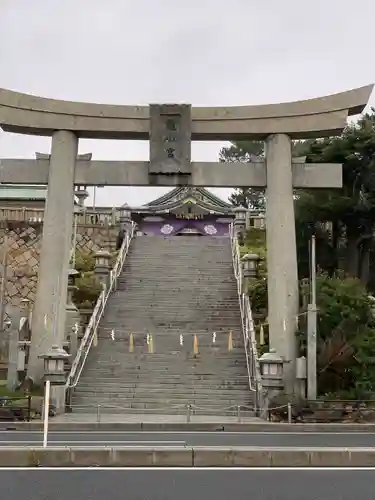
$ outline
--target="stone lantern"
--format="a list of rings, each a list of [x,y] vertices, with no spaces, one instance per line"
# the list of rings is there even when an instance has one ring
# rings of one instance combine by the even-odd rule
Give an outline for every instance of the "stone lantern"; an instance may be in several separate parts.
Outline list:
[[[275,349],[271,348],[268,352],[263,354],[259,359],[263,387],[267,390],[270,399],[281,392],[284,388],[283,377],[283,359],[277,353]]]
[[[95,255],[95,274],[103,286],[107,288],[109,284],[110,266],[111,255],[108,251],[100,250]]]
[[[78,185],[80,186],[77,186],[74,192],[74,194],[78,199],[78,205],[83,208],[85,200],[88,198],[89,194],[87,190],[87,186],[83,185]]]
[[[234,209],[235,217],[234,223],[234,227],[236,234],[240,233],[244,234],[246,230],[246,224],[247,214],[248,210],[244,207],[240,206]]]
[[[127,234],[130,231],[132,223],[132,214],[130,208],[126,203],[118,209],[119,216],[120,228],[117,238],[116,249],[120,249]]]
[[[76,285],[76,279],[80,276],[80,272],[75,269],[69,269],[68,274],[68,286],[71,287],[75,287]]]
[[[259,255],[254,253],[248,253],[241,258],[242,262],[243,284],[243,292],[248,294],[249,285],[251,280],[256,279],[258,276],[259,263],[261,259]]]
[[[119,208],[119,216],[121,229],[125,231],[128,228],[132,221],[131,216],[131,212],[130,208],[128,204],[125,204]]]
[[[258,277],[258,273],[259,263],[261,259],[259,255],[254,253],[248,253],[242,257],[243,268],[244,278],[254,279]]]
[[[60,386],[65,385],[66,380],[65,371],[65,363],[69,356],[64,349],[60,348],[58,345],[53,345],[49,351],[43,355],[39,356],[44,360],[44,379],[50,381],[52,386]]]

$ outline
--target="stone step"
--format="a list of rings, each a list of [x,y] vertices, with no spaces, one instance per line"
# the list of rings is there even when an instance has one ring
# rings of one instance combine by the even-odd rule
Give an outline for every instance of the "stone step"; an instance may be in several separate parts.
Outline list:
[[[86,370],[82,380],[97,379],[106,380],[114,382],[118,380],[127,380],[136,383],[141,383],[156,382],[160,384],[169,382],[172,384],[181,379],[187,384],[194,384],[194,382],[205,383],[220,385],[227,380],[234,381],[240,381],[244,382],[248,380],[248,376],[247,373],[230,376],[229,374],[213,373],[197,375],[191,374],[183,374],[182,376],[177,374],[154,374],[151,372],[142,372],[138,375],[122,371],[108,372],[97,370]]]
[[[172,381],[179,377],[186,382],[189,380],[196,380],[200,381],[216,379],[219,381],[224,380],[228,380],[230,381],[237,380],[242,376],[245,380],[248,373],[244,373],[245,367],[237,370],[223,370],[217,369],[217,371],[209,370],[196,371],[186,372],[188,371],[179,372],[178,370],[166,371],[152,369],[152,370],[145,367],[137,371],[133,369],[118,368],[108,369],[94,367],[96,368],[88,368],[85,372],[85,376],[94,376],[103,378],[124,379],[135,381],[137,380],[146,381],[154,379],[160,381],[170,378]]]
[[[229,383],[223,383],[213,387],[206,384],[187,384],[183,382],[179,382],[162,384],[158,384],[154,382],[146,383],[137,382],[132,383],[126,380],[114,382],[106,382],[98,381],[93,389],[93,387],[89,379],[82,379],[79,386],[76,390],[76,392],[86,392],[90,391],[99,392],[105,391],[109,394],[121,390],[125,393],[137,391],[150,391],[156,394],[171,391],[175,394],[185,394],[189,393],[200,394],[207,391],[209,387],[211,393],[220,392],[224,394],[228,392],[249,390],[248,381]]]
[[[98,371],[108,370],[106,371],[116,372],[121,368],[125,373],[134,374],[143,371],[148,371],[158,375],[159,373],[180,374],[182,376],[190,374],[195,375],[201,374],[205,375],[221,373],[230,374],[236,374],[241,375],[246,368],[246,364],[245,360],[239,360],[239,362],[235,364],[227,364],[223,363],[215,365],[213,364],[201,365],[194,367],[190,367],[185,363],[174,363],[164,368],[161,364],[153,364],[145,362],[135,363],[120,363],[113,359],[112,362],[105,360],[104,363],[100,357],[93,360],[94,365],[90,362],[84,368],[88,370],[93,368],[93,365]]]
[[[138,405],[128,403],[121,406],[110,405],[104,406],[94,401],[89,404],[82,402],[73,404],[72,409],[74,413],[91,414],[101,415],[106,414],[116,414],[124,416],[140,414],[139,421],[142,421],[142,415],[186,415],[188,411],[186,406],[190,403],[177,405],[162,403],[157,406],[153,403],[146,405],[142,404]],[[242,406],[242,411],[247,417],[256,416],[251,402],[245,405],[230,405],[225,402],[223,404],[213,405],[209,405],[194,407],[189,411],[190,415],[232,416],[236,416],[238,411],[236,406]]]
[[[99,377],[95,386],[92,383],[92,374],[89,378],[87,375],[83,376],[76,390],[79,391],[82,383],[82,389],[86,391],[89,390],[95,391],[99,390],[112,391],[122,390],[127,392],[137,390],[143,390],[152,391],[159,388],[162,391],[178,393],[189,392],[193,391],[200,393],[226,391],[240,391],[249,392],[249,384],[247,375],[229,379],[218,377],[172,377],[162,377],[158,376],[154,377],[115,377],[104,374],[103,377]],[[212,383],[213,379],[216,381],[214,385]]]
[[[98,368],[105,369],[117,369],[121,366],[126,368],[128,370],[146,369],[158,371],[166,371],[173,372],[173,370],[178,370],[182,373],[188,372],[192,372],[196,373],[200,370],[211,371],[216,373],[217,370],[222,370],[224,366],[228,372],[239,369],[242,370],[246,365],[245,357],[236,359],[238,361],[231,361],[226,363],[225,360],[216,363],[212,362],[202,363],[194,365],[189,362],[191,361],[174,361],[162,363],[163,362],[150,362],[146,360],[136,360],[128,359],[122,360],[114,355],[110,356],[100,355],[92,358]],[[91,364],[87,364],[87,369]]]
[[[110,377],[115,374],[120,377],[125,376],[135,377],[146,376],[151,376],[182,377],[217,376],[218,374],[222,374],[221,378],[225,378],[225,376],[247,376],[247,371],[245,362],[232,367],[227,367],[224,363],[214,368],[211,366],[207,368],[203,366],[195,369],[191,369],[183,365],[182,365],[177,373],[173,373],[173,371],[178,369],[177,364],[169,370],[164,370],[155,366],[151,366],[145,363],[140,365],[139,370],[131,366],[127,367],[125,363],[122,365],[112,365],[108,364],[100,365],[97,360],[93,360],[93,362],[89,361],[85,367],[83,372],[85,375],[93,372],[94,370],[97,375],[108,373]]]
[[[169,411],[172,407],[184,409],[191,405],[193,412],[196,406],[196,410],[208,410],[212,412],[220,412],[222,409],[235,411],[238,406],[251,408],[252,404],[250,400],[224,400],[219,403],[210,400],[205,403],[199,400],[195,402],[188,399],[184,400],[165,399],[156,401],[152,400],[146,401],[135,401],[123,399],[120,399],[115,402],[98,398],[93,398],[87,401],[79,400],[73,402],[73,411],[79,407],[89,406],[96,407],[100,406],[101,414],[106,407],[109,411],[110,408],[147,410],[164,410],[168,414],[171,412]]]
[[[166,363],[177,364],[185,363],[195,367],[203,365],[215,365],[221,363],[237,365],[241,360],[245,360],[245,355],[243,349],[238,349],[229,353],[221,352],[211,352],[206,355],[204,359],[200,358],[199,355],[194,356],[193,352],[170,351],[169,353],[159,353],[149,354],[135,350],[135,352],[130,353],[121,346],[103,346],[100,351],[93,353],[93,358],[97,353],[101,362],[113,362],[114,355],[119,363],[132,363],[134,364],[146,362],[152,365],[156,365],[160,364],[165,365]]]
[[[205,391],[194,390],[190,391],[178,392],[171,390],[160,389],[151,391],[146,389],[140,389],[138,388],[126,390],[121,387],[112,389],[108,388],[94,389],[86,387],[88,388],[81,388],[76,391],[76,395],[91,397],[101,397],[104,395],[106,398],[113,399],[120,397],[141,400],[147,400],[151,399],[156,400],[159,398],[171,397],[176,400],[181,399],[203,399],[220,397],[220,400],[225,399],[240,398],[244,393],[243,388],[230,390],[222,389],[218,389],[215,391],[203,390]]]
[[[190,359],[185,359],[181,358],[177,359],[171,359],[171,356],[165,356],[165,361],[161,360],[157,360],[147,359],[140,357],[136,359],[129,357],[132,355],[120,356],[113,352],[114,353],[100,353],[100,355],[92,356],[96,364],[102,368],[107,367],[115,368],[119,366],[126,366],[130,368],[141,366],[147,366],[151,369],[161,369],[165,370],[175,368],[183,368],[191,370],[223,368],[221,367],[225,366],[229,369],[233,369],[239,366],[246,366],[246,361],[245,356],[232,359],[218,358],[214,358],[197,363]],[[153,355],[149,355],[151,359]]]
[[[224,387],[230,388],[235,387],[243,387],[248,388],[248,379],[247,374],[236,378],[237,379],[218,379],[216,386],[210,386],[210,380],[188,380],[184,377],[164,378],[160,382],[153,379],[144,381],[132,377],[120,378],[108,377],[99,378],[96,382],[95,387],[116,387],[120,386],[125,388],[144,387],[150,388],[173,389],[180,390],[181,387],[185,387],[188,390],[200,390],[207,389],[207,387],[212,387],[216,390],[217,388]],[[80,383],[82,383],[83,387],[92,387],[92,378],[83,373]]]
[[[227,321],[224,325],[213,321],[208,324],[206,331],[202,331],[203,325],[195,324],[176,325],[169,325],[158,321],[150,322],[144,322],[142,325],[143,330],[139,330],[140,324],[135,321],[142,317],[117,323],[113,320],[108,319],[104,321],[99,331],[100,334],[111,333],[112,329],[115,331],[115,337],[117,341],[128,339],[131,332],[134,335],[133,340],[139,342],[142,346],[146,339],[142,339],[148,334],[154,334],[154,341],[157,339],[164,344],[169,341],[159,338],[159,336],[167,334],[177,338],[182,334],[184,337],[184,344],[194,341],[194,335],[197,335],[198,340],[202,346],[211,347],[212,343],[211,338],[205,339],[205,335],[210,338],[215,331],[217,335],[220,333],[220,325],[225,329],[224,335],[229,335],[230,331],[234,332],[239,327],[238,323]],[[244,342],[241,337],[236,336],[232,333],[233,337],[233,341]],[[226,345],[227,341],[217,341],[217,346]],[[179,343],[179,338],[172,339],[169,342]]]
[[[230,304],[226,304],[221,307],[217,306],[218,305],[212,306],[206,302],[197,303],[181,301],[181,305],[171,303],[170,300],[176,300],[176,297],[172,298],[165,297],[162,303],[152,300],[148,301],[148,314],[157,314],[168,313],[176,315],[177,313],[181,314],[200,315],[210,316],[214,318],[220,317],[224,319],[235,317],[240,314],[239,307],[236,303]],[[118,299],[106,308],[106,314],[115,313],[120,317],[129,317],[129,314],[134,314],[138,312],[142,309],[143,300],[138,298],[127,302],[121,306],[121,301]],[[143,314],[145,311],[143,306]],[[236,310],[238,306],[238,311]],[[177,321],[179,320],[175,317]]]
[[[101,344],[100,351],[105,350],[113,352],[117,352],[117,348],[122,354],[144,355],[148,354],[148,349],[145,337],[148,333],[152,333],[154,346],[154,353],[149,356],[163,355],[170,356],[184,355],[190,358],[196,358],[200,355],[223,356],[227,354],[231,357],[239,356],[240,357],[244,355],[243,338],[232,337],[233,347],[233,351],[229,354],[227,349],[229,340],[229,331],[226,339],[218,341],[213,345],[212,339],[206,339],[201,335],[197,334],[197,338],[199,343],[199,353],[196,357],[193,352],[194,338],[194,334],[190,333],[183,336],[183,347],[181,348],[179,336],[175,336],[169,340],[160,337],[163,335],[156,330],[147,333],[141,332],[135,332],[133,335],[134,352],[129,353],[129,334],[123,329],[118,328],[115,332],[116,341],[113,341],[113,346],[109,345],[111,330],[106,328],[98,331],[99,339]],[[99,350],[94,346],[92,352]],[[208,336],[212,337],[211,332]],[[158,346],[156,349],[156,342]]]
[[[232,352],[228,352],[226,345],[223,345],[220,352],[217,347],[213,348],[210,347],[204,348],[204,352],[200,352],[200,354],[194,355],[192,348],[184,350],[183,352],[179,351],[180,347],[176,342],[175,348],[169,344],[165,344],[165,350],[154,351],[154,353],[148,353],[147,346],[141,347],[135,347],[134,352],[128,352],[128,341],[125,346],[118,346],[118,351],[116,351],[116,345],[112,346],[107,346],[103,345],[101,349],[91,353],[93,358],[100,354],[100,359],[104,361],[113,362],[115,357],[119,363],[130,362],[135,364],[145,362],[152,364],[161,364],[165,363],[178,364],[182,363],[192,366],[197,366],[210,364],[214,365],[223,363],[236,364],[245,359],[245,354],[242,348]],[[101,341],[104,344],[107,340]]]
[[[141,404],[159,403],[178,404],[197,404],[210,406],[214,404],[223,404],[224,401],[226,406],[233,404],[247,404],[252,398],[251,394],[246,394],[242,391],[237,391],[230,395],[224,395],[219,392],[215,393],[203,393],[199,394],[189,393],[178,395],[166,392],[158,394],[154,396],[149,393],[138,394],[136,391],[134,394],[128,393],[115,393],[109,394],[103,393],[85,392],[81,391],[74,395],[75,402],[80,401],[89,401],[106,402],[114,404],[120,404],[123,402]]]
[[[184,292],[179,291],[175,289],[162,292],[156,286],[155,291],[149,290],[147,292],[143,290],[138,293],[133,290],[119,290],[112,296],[113,300],[109,306],[120,306],[130,304],[137,305],[145,299],[150,300],[150,306],[161,305],[166,304],[171,300],[175,301],[170,304],[177,306],[177,303],[180,302],[181,307],[192,306],[204,306],[205,309],[220,309],[226,306],[235,307],[239,307],[238,296],[224,295],[223,292],[218,292],[214,295],[205,295],[201,294],[198,298],[193,292],[189,295]],[[183,301],[179,302],[182,297]]]
[[[167,330],[166,325],[159,322],[144,322],[142,325],[143,331],[139,330],[140,323],[135,320],[138,318],[134,318],[134,320],[121,323],[117,323],[109,320],[105,321],[99,335],[108,340],[112,330],[114,330],[116,338],[120,341],[122,334],[125,341],[128,337],[129,333],[133,333],[136,336],[151,334],[155,336],[163,334]],[[189,341],[189,337],[196,334],[195,326],[199,326],[200,325],[187,325],[178,327],[173,330],[177,335],[184,334],[184,341],[185,345]],[[218,333],[220,327],[219,322],[212,322],[206,327],[210,329],[205,333],[211,336],[214,332]],[[199,345],[207,347],[211,347],[211,343],[210,340],[202,338],[203,334],[202,333],[201,338],[197,332]],[[221,326],[224,326],[228,333],[236,329],[238,325],[233,322],[228,322]],[[234,338],[233,341],[241,344],[242,346],[243,340],[239,338]],[[137,339],[140,344],[142,339]],[[154,345],[156,339],[154,337]],[[175,350],[174,346],[172,350]]]

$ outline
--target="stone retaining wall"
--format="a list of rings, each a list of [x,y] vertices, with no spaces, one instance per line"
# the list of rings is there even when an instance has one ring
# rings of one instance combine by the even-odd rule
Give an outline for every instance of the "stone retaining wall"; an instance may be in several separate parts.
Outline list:
[[[28,299],[33,303],[35,299],[36,288],[38,276],[38,272],[43,224],[41,222],[27,223],[21,221],[19,222],[8,222],[8,257],[6,303],[15,307],[19,307],[22,299]],[[119,226],[85,225],[78,225],[77,230],[77,250],[85,252],[95,252],[99,250],[104,250],[113,251],[115,248],[117,235],[119,230]],[[0,229],[0,255],[2,255],[4,240],[5,229],[4,225]]]

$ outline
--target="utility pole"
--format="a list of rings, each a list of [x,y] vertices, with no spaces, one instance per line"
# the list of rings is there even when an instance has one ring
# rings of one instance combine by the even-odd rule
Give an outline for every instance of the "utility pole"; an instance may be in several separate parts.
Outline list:
[[[0,332],[4,332],[5,303],[5,299],[7,282],[7,271],[8,249],[8,235],[7,230],[5,230],[4,237],[3,247],[2,264],[2,277],[0,291]]]
[[[96,190],[97,186],[94,186],[93,191],[93,211],[97,210],[96,209]]]
[[[76,209],[74,211],[74,222],[73,237],[73,241],[71,253],[71,266],[74,270],[75,269],[76,261],[76,255],[77,235],[78,215],[78,213]]]
[[[316,400],[317,396],[317,315],[316,292],[316,238],[314,233],[311,238],[311,250],[310,254],[311,256],[310,263],[311,261],[310,278],[310,303],[308,304],[307,319],[307,394],[308,400]]]

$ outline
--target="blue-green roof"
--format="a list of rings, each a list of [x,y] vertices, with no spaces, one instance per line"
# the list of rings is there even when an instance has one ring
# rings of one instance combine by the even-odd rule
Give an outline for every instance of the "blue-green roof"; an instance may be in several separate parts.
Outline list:
[[[4,184],[0,184],[0,200],[8,200],[12,199],[23,200],[46,200],[47,194],[47,187],[38,185],[24,185]]]

